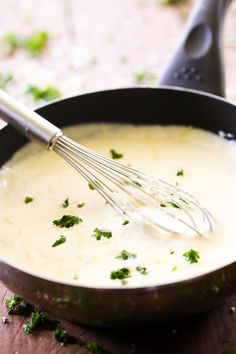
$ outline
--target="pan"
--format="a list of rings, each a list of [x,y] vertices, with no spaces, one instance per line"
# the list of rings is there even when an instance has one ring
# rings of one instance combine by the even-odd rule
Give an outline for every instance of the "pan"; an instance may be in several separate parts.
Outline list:
[[[190,125],[216,133],[223,131],[236,135],[236,106],[219,96],[224,96],[224,83],[220,39],[225,11],[232,0],[199,0],[195,7],[182,38],[175,52],[160,78],[159,87],[155,88],[134,88],[118,89],[91,93],[69,98],[52,103],[38,109],[38,113],[59,127],[82,123],[95,122],[106,122],[142,124],[161,124]],[[84,287],[61,282],[56,282],[51,279],[37,276],[0,259],[0,277],[3,283],[10,289],[21,296],[29,302],[63,318],[80,323],[98,326],[123,326],[156,323],[175,319],[204,311],[216,305],[236,290],[236,262],[232,263],[208,273],[186,280],[159,286],[132,288],[101,288]],[[9,126],[7,126],[0,131],[0,164],[4,163],[21,147],[26,143],[26,139]]]

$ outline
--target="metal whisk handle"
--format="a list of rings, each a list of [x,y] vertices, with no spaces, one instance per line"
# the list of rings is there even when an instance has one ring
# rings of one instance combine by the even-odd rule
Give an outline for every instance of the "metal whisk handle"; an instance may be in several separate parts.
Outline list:
[[[16,100],[0,89],[0,118],[7,123],[13,126],[21,133],[31,140],[40,143],[46,147],[51,148],[59,135],[60,137],[62,134],[61,130],[36,113],[32,110]]]

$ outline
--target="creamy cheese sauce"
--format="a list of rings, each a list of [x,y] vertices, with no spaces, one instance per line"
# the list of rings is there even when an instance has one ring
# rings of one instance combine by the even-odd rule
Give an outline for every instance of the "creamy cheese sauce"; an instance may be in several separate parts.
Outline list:
[[[8,163],[4,165],[0,171],[0,218],[1,222],[0,233],[0,257],[4,260],[40,276],[60,281],[95,287],[131,287],[162,284],[189,278],[198,275],[234,261],[236,249],[235,232],[236,223],[235,214],[236,188],[236,144],[225,140],[211,133],[190,127],[162,126],[144,126],[95,124],[70,127],[65,130],[66,134],[80,143],[109,157],[110,149],[114,149],[124,156],[118,161],[160,176],[164,179],[189,191],[213,214],[217,222],[217,226],[213,234],[204,237],[167,234],[149,226],[141,221],[136,222],[131,219],[128,225],[122,225],[124,219],[103,200],[96,191],[90,190],[86,181],[71,167],[53,152],[45,151],[32,143],[19,150]],[[69,228],[61,228],[53,224],[53,220],[60,219],[64,214],[78,216],[84,221]],[[111,271],[126,267],[130,269],[130,276],[124,286],[119,279],[110,279]],[[198,251],[200,256],[199,262],[190,264],[182,255],[191,249]],[[112,238],[101,237],[99,241],[92,234],[95,227],[112,231]],[[137,257],[124,260],[117,257],[124,249]],[[51,246],[62,235],[66,236],[66,241],[56,247]],[[148,274],[142,274],[136,270],[137,266],[145,267]],[[26,196],[33,197],[33,202],[26,204],[24,200]],[[63,208],[62,203],[68,197],[69,203],[68,208]],[[175,175],[181,168],[184,173],[183,177]],[[84,203],[83,207],[77,208],[78,203]]]

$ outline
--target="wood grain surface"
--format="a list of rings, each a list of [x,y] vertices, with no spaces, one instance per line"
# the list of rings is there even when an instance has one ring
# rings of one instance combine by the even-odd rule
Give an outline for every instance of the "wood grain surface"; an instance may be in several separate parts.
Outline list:
[[[175,46],[183,28],[186,16],[192,5],[170,6],[159,5],[156,0],[49,0],[0,0],[1,23],[0,28],[0,37],[11,30],[25,35],[38,30],[46,30],[50,35],[48,46],[40,57],[34,58],[21,51],[7,58],[0,54],[0,72],[11,72],[14,78],[5,89],[16,97],[34,106],[34,102],[25,95],[26,86],[31,83],[44,84],[50,83],[58,87],[64,97],[90,91],[119,87],[154,84],[155,80],[142,83],[137,82],[136,73],[139,69],[151,77],[158,74]],[[236,296],[226,301],[220,307],[201,315],[178,322],[160,326],[126,329],[98,329],[77,325],[61,320],[60,325],[81,342],[77,344],[61,346],[54,338],[50,331],[42,331],[27,335],[23,333],[22,325],[29,319],[23,316],[8,316],[4,299],[11,296],[10,292],[0,283],[0,316],[7,316],[10,322],[5,324],[0,321],[0,354],[88,353],[92,352],[83,346],[87,343],[96,342],[104,353],[187,354],[229,354],[236,353],[236,313],[229,310],[236,305]],[[234,2],[227,17],[224,34],[224,45],[226,69],[226,92],[229,99],[236,101],[236,3]]]

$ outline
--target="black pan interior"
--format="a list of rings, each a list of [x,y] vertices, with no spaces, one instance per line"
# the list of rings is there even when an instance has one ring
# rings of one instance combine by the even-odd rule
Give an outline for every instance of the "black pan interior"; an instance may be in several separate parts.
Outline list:
[[[37,112],[50,121],[59,127],[69,125],[90,122],[112,122],[142,124],[163,124],[190,125],[212,131],[216,133],[220,130],[234,134],[236,137],[236,109],[235,105],[215,96],[180,89],[166,88],[132,88],[130,89],[122,89],[98,92],[73,97],[55,102],[38,109]],[[0,131],[0,164],[4,163],[21,146],[28,140],[23,137],[11,127],[6,127]]]

